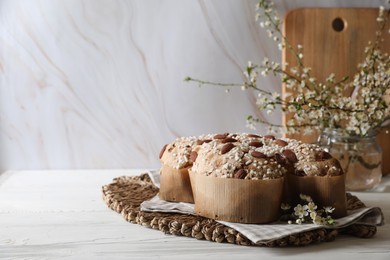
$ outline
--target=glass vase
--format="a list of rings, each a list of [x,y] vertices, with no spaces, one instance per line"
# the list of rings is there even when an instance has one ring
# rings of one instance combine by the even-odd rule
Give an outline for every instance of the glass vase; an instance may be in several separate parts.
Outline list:
[[[346,190],[351,191],[360,191],[373,189],[380,183],[382,175],[382,152],[381,148],[377,142],[375,133],[364,137],[348,135],[337,129],[325,129],[319,137],[318,143],[326,149],[334,158],[338,159],[346,175]]]

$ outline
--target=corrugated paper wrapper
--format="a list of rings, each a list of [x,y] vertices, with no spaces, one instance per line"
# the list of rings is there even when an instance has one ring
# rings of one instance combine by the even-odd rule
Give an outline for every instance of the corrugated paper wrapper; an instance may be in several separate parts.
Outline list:
[[[309,195],[318,206],[320,208],[326,206],[330,206],[336,209],[331,215],[335,218],[343,217],[347,215],[346,205],[345,174],[338,176],[298,176],[291,174],[285,174],[285,191],[286,193],[285,198],[290,205],[297,205],[300,201],[300,194]]]
[[[195,202],[195,210],[196,214],[216,220],[243,223],[269,223],[277,220],[280,216],[280,208],[283,192],[283,188],[284,178],[268,180],[251,180],[227,178],[219,178],[199,174],[189,171]]]
[[[184,202],[193,203],[194,201],[191,186],[189,175],[188,171],[189,167],[180,169],[176,169],[164,164],[160,171],[160,181],[161,185],[160,186],[159,197],[164,200],[178,202]]]

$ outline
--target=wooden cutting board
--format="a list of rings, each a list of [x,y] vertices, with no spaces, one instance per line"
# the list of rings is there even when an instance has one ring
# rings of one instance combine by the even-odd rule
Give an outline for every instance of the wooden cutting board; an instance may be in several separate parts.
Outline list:
[[[284,33],[291,44],[296,47],[299,44],[303,46],[304,63],[306,67],[312,67],[312,74],[319,82],[323,81],[333,72],[336,76],[336,81],[349,74],[352,79],[357,70],[357,64],[362,62],[364,58],[364,50],[369,41],[374,40],[378,25],[376,21],[378,14],[378,8],[304,8],[293,10],[287,13],[284,19]],[[378,139],[383,151],[383,174],[390,173],[390,128],[381,132]],[[300,139],[307,142],[314,142],[318,137],[314,135],[309,136],[301,134],[287,135],[292,138]],[[295,57],[287,50],[283,52],[283,61],[292,66],[296,65]],[[390,51],[390,34],[384,33],[385,40],[382,45],[382,49],[389,53]],[[284,123],[288,119],[289,115],[284,115]],[[282,91],[285,92],[284,86]]]

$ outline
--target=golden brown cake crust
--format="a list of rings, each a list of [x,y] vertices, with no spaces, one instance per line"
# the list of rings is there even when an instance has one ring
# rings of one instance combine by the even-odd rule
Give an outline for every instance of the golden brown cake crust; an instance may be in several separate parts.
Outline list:
[[[282,138],[279,139],[271,135],[262,136],[244,133],[236,134],[225,133],[214,135],[211,142],[204,144],[197,149],[197,158],[192,167],[192,171],[205,175],[211,175],[217,177],[228,178],[251,179],[272,179],[279,178],[288,172],[300,176],[334,176],[343,174],[340,164],[318,145],[310,144],[306,144],[294,139]]]
[[[187,137],[181,137],[176,139],[172,142],[168,144],[163,147],[160,153],[160,160],[162,164],[167,165],[175,169],[180,169],[190,167],[196,158],[195,154],[196,154],[197,147],[201,145],[206,142],[211,141],[212,135],[203,135],[198,137],[193,136]]]

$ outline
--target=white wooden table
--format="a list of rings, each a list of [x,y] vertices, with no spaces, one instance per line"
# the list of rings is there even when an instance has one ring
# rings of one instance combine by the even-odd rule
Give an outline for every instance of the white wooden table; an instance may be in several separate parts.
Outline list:
[[[127,222],[118,214],[107,208],[101,197],[101,186],[109,183],[117,176],[140,174],[143,170],[96,170],[70,171],[10,171],[0,174],[0,259],[143,259],[147,258],[170,259],[277,259],[281,258],[296,259],[330,259],[335,255],[339,259],[390,259],[390,226],[386,225],[378,228],[378,232],[373,239],[363,239],[347,236],[338,236],[335,242],[317,244],[298,248],[280,248],[248,247],[222,243],[217,243],[170,235]],[[386,219],[390,220],[390,177],[386,177],[381,185],[381,191],[354,193],[367,205],[381,207]]]

